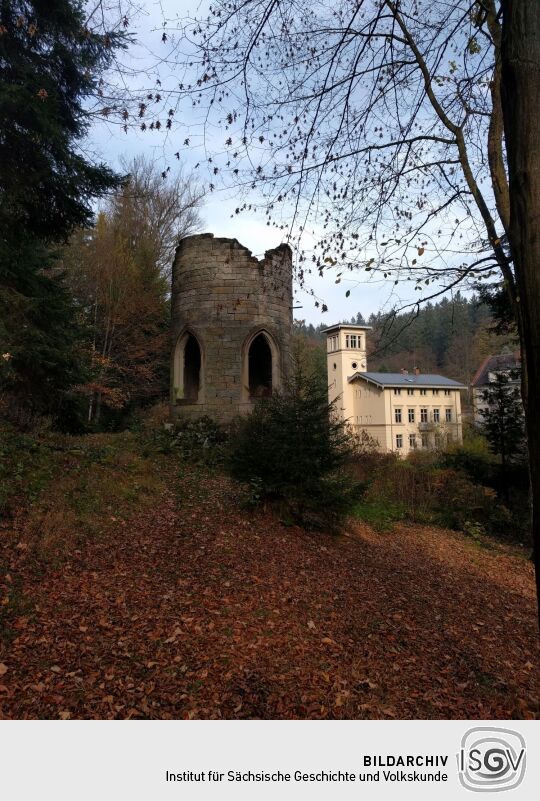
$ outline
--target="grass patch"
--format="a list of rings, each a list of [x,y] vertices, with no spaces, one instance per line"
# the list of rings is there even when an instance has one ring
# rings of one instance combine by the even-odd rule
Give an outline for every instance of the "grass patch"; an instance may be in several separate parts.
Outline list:
[[[372,526],[375,530],[382,531],[391,531],[395,523],[404,520],[406,516],[404,508],[399,504],[390,503],[383,500],[376,499],[372,500],[363,500],[354,506],[352,512],[352,516]]]
[[[7,516],[21,503],[33,502],[56,475],[56,458],[57,438],[47,432],[38,438],[33,434],[21,433],[8,425],[0,423],[0,517]]]
[[[26,519],[22,536],[24,549],[43,567],[56,568],[74,551],[90,539],[99,537],[114,524],[120,523],[138,511],[159,503],[165,489],[164,472],[167,468],[167,458],[154,449],[144,450],[137,436],[131,433],[101,434],[72,437],[48,432],[45,436],[39,437],[12,432],[2,443],[2,469],[3,511],[5,515],[21,507],[25,507]]]

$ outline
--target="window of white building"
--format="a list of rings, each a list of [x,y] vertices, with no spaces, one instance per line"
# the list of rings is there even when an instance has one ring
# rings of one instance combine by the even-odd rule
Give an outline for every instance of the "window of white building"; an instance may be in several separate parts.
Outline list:
[[[408,422],[410,423],[414,423],[415,421],[415,410],[411,408],[409,409],[408,410]]]
[[[398,449],[402,449],[403,447],[403,435],[401,434],[397,434],[396,437],[396,448]]]
[[[401,423],[402,421],[402,412],[401,408],[396,408],[395,411],[395,422],[397,423]]]

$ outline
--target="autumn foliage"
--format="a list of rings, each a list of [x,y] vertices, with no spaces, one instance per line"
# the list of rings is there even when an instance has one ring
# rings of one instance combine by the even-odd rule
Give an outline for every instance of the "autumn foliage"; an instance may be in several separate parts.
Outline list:
[[[167,395],[169,380],[169,277],[176,244],[182,236],[196,229],[199,223],[198,209],[202,198],[195,183],[179,174],[174,180],[165,181],[149,161],[139,158],[125,167],[130,171],[122,188],[111,197],[100,213],[93,229],[77,231],[64,255],[68,284],[78,304],[86,329],[86,346],[90,378],[76,390],[86,398],[86,420],[93,425],[106,424],[117,424],[128,413]]]
[[[152,436],[123,433],[76,438],[46,435],[21,470],[34,499],[27,513],[12,499],[12,514],[0,526],[0,718],[273,719],[419,718],[484,719],[534,717],[540,713],[533,570],[525,552],[511,545],[484,546],[461,534],[431,527],[398,525],[382,533],[353,520],[340,537],[284,523],[271,507],[242,509],[240,488],[216,471],[183,459],[176,448],[166,452]]]

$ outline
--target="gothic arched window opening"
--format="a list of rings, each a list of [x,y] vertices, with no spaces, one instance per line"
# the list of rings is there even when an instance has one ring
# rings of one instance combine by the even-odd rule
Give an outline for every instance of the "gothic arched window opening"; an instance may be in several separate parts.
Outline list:
[[[253,340],[249,348],[248,362],[249,378],[249,392],[250,398],[257,398],[270,397],[272,394],[272,353],[268,340],[264,334],[260,333]]]
[[[184,349],[184,366],[183,375],[184,379],[183,394],[184,398],[193,402],[198,400],[200,384],[201,358],[201,353],[199,345],[196,339],[193,335],[189,334]]]

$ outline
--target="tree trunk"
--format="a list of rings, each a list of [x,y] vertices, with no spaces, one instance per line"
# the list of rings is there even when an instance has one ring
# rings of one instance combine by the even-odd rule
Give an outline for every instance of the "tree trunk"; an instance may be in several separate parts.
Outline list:
[[[523,383],[529,452],[532,499],[532,527],[537,593],[540,600],[540,0],[503,0],[502,71],[502,93],[505,137],[508,161],[510,197],[510,222],[509,237],[518,293],[518,315],[523,363]]]

